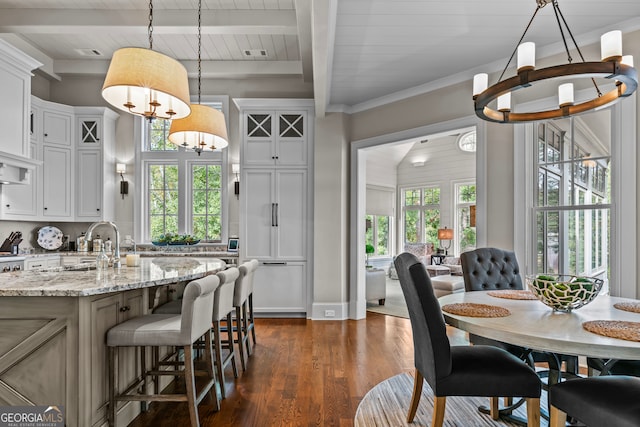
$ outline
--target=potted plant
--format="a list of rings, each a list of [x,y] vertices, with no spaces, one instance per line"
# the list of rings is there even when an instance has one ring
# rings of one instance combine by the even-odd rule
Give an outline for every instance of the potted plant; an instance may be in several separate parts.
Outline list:
[[[370,244],[366,244],[366,266],[367,268],[371,268],[373,266],[369,265],[369,255],[374,253],[375,252],[375,248]]]

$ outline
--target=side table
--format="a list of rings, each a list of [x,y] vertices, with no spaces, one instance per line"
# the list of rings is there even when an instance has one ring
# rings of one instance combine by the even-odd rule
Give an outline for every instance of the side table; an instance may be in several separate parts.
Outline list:
[[[439,265],[443,262],[444,258],[448,255],[442,254],[437,253],[435,254],[431,254],[431,264],[434,265]]]

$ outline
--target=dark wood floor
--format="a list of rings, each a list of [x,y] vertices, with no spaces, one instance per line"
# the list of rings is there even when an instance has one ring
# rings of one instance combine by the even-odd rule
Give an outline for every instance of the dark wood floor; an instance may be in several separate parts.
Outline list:
[[[357,407],[364,395],[379,382],[402,372],[413,372],[413,345],[409,319],[369,313],[365,321],[311,321],[303,319],[256,319],[256,328],[258,343],[244,373],[239,365],[239,377],[234,380],[230,368],[226,372],[228,396],[221,403],[221,410],[215,413],[206,399],[199,407],[201,425],[207,426],[352,426]],[[152,403],[150,411],[136,418],[130,426],[189,426],[189,416],[185,403]],[[464,339],[464,334],[457,332],[456,339]]]

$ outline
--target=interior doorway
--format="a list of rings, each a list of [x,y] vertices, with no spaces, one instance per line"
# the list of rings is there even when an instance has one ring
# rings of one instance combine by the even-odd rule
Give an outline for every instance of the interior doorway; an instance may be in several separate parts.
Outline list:
[[[350,268],[349,319],[361,319],[366,316],[365,285],[365,262],[359,262],[366,259],[366,238],[367,224],[366,217],[367,183],[372,181],[367,172],[367,159],[376,148],[384,147],[403,146],[406,150],[400,167],[407,170],[428,165],[430,159],[419,160],[418,156],[427,157],[429,152],[428,141],[438,141],[451,143],[464,133],[474,130],[476,135],[475,168],[476,202],[475,200],[476,245],[484,245],[486,238],[485,216],[486,208],[486,173],[485,124],[473,116],[353,142],[351,146],[351,218],[350,252],[351,258]],[[395,182],[397,211],[395,215],[394,239],[390,253],[396,254],[402,251],[405,237],[404,218],[400,218],[402,186],[411,182],[411,174],[407,173]],[[446,185],[446,191],[448,195],[446,221],[451,229],[455,223],[454,205],[450,197],[456,190],[455,183],[450,180]],[[416,174],[415,183],[424,178],[429,174],[425,168],[421,173]],[[438,160],[432,158],[432,167],[436,164]],[[434,175],[426,180],[435,181]],[[468,177],[458,181],[470,181]],[[407,143],[412,146],[406,151]],[[385,184],[378,181],[374,185]],[[415,149],[411,150],[416,144],[420,144]],[[412,152],[411,158],[405,155]]]

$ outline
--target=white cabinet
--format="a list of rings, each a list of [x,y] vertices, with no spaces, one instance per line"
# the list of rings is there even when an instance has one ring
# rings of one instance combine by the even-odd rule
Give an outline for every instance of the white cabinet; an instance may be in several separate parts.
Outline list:
[[[115,203],[117,195],[117,183],[115,149],[115,130],[116,120],[120,116],[107,108],[95,107],[77,107],[76,112],[77,132],[76,181],[76,207],[75,216],[78,221],[84,221],[115,220]]]
[[[289,262],[265,261],[260,264],[254,275],[254,311],[273,314],[301,313],[307,311],[306,303],[307,297],[306,262]]]
[[[241,149],[240,210],[240,262],[251,259],[259,259],[261,266],[255,271],[254,284],[254,307],[257,312],[274,315],[279,314],[298,315],[308,312],[312,265],[311,251],[312,243],[312,213],[313,188],[312,184],[313,122],[314,111],[312,100],[248,100],[236,99],[240,114]]]
[[[263,260],[295,260],[302,261],[306,260],[307,246],[306,242],[307,232],[307,171],[303,169],[246,169],[243,174],[242,181],[247,190],[242,193],[243,204],[246,208],[244,234],[251,240],[245,246],[245,258]]]
[[[24,262],[24,270],[28,271],[41,269],[59,267],[61,264],[61,258],[59,254],[54,254],[50,255],[44,255],[32,257],[27,257]]]
[[[0,40],[0,92],[2,99],[2,106],[0,116],[0,129],[2,129],[2,138],[0,138],[0,151],[20,156],[29,157],[29,119],[32,70],[40,66],[41,64],[3,40]]]
[[[46,108],[42,110],[42,142],[45,144],[54,144],[66,146],[71,146],[73,141],[72,136],[72,130],[73,114],[69,112],[59,110],[59,105],[52,108]]]
[[[47,219],[59,221],[72,220],[73,216],[72,207],[73,197],[72,188],[73,190],[72,173],[73,167],[71,150],[69,148],[46,145],[43,148],[42,183],[42,216]]]
[[[307,162],[307,138],[308,118],[306,111],[287,111],[249,110],[243,116],[243,128],[242,133],[245,137],[242,155],[242,161],[245,166],[305,166]]]
[[[36,217],[38,213],[37,185],[39,178],[40,168],[29,171],[28,183],[23,185],[1,185],[2,201],[1,218],[5,220],[22,220]],[[37,145],[31,142],[31,152],[35,160],[37,153]]]
[[[30,173],[30,182],[25,185],[2,186],[2,200],[0,212],[0,219],[40,221],[57,221],[64,222],[75,221],[92,222],[100,220],[113,220],[115,216],[115,202],[117,195],[117,177],[115,171],[115,127],[118,114],[104,107],[74,107],[50,102],[31,97],[30,131],[31,157],[43,163]]]

